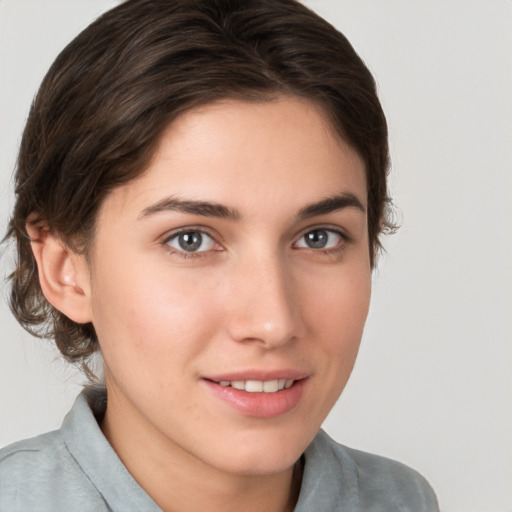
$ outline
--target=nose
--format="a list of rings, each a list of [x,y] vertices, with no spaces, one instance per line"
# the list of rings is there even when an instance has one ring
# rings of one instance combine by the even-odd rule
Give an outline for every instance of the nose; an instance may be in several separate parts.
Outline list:
[[[285,262],[280,260],[276,255],[253,257],[249,260],[239,265],[235,272],[231,274],[230,299],[230,306],[227,321],[229,334],[232,340],[259,343],[266,348],[276,348],[288,343],[300,335],[301,323],[296,285],[290,271]]]

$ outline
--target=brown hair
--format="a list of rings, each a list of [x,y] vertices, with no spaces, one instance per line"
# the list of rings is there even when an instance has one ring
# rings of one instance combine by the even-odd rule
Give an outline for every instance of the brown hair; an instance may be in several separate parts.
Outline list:
[[[76,324],[47,302],[40,288],[36,266],[25,227],[28,219],[43,219],[73,250],[87,253],[88,243],[93,240],[96,215],[101,202],[111,190],[143,172],[163,130],[177,115],[196,106],[224,98],[260,100],[283,94],[305,97],[320,104],[342,137],[356,149],[366,163],[368,199],[368,226],[372,266],[380,245],[379,236],[386,227],[388,154],[386,121],[377,96],[373,78],[346,38],[327,22],[295,0],[129,0],[98,18],[63,50],[49,70],[33,103],[23,135],[15,174],[16,204],[6,237],[14,239],[17,245],[17,267],[10,277],[12,284],[11,307],[20,324],[34,335],[54,338],[59,349],[69,361],[81,363],[87,373],[87,358],[99,348],[93,324]]]

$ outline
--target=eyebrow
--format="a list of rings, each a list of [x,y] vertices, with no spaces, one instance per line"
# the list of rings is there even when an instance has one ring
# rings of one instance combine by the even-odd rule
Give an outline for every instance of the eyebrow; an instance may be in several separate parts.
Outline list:
[[[339,210],[347,208],[355,208],[365,214],[365,209],[361,201],[353,193],[343,193],[341,194],[332,196],[315,203],[308,205],[300,210],[298,216],[302,220],[321,215],[324,215]]]
[[[177,197],[171,196],[160,201],[144,209],[139,217],[141,219],[159,212],[170,211],[178,211],[208,217],[214,217],[235,220],[239,220],[241,217],[240,213],[236,210],[231,209],[221,204],[207,201],[187,200],[178,199]]]
[[[139,219],[145,218],[154,214],[167,211],[178,211],[200,216],[221,218],[235,221],[240,220],[242,216],[239,211],[218,203],[208,201],[192,200],[185,200],[172,196],[160,201],[144,209],[139,216]],[[353,193],[342,193],[319,201],[306,206],[299,211],[298,218],[302,220],[347,208],[354,208],[364,213],[365,209],[360,200]]]

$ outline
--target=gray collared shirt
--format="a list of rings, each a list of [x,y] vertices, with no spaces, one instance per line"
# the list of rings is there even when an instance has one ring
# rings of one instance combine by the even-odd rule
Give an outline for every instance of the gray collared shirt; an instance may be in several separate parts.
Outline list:
[[[59,430],[17,443],[0,450],[0,512],[156,512],[161,510],[131,476],[101,432],[95,417],[101,415],[106,403],[104,392],[89,390],[80,394]],[[348,448],[336,443],[321,430],[305,452],[304,472],[300,494],[295,512],[438,512],[436,497],[427,482],[417,472],[395,461]]]

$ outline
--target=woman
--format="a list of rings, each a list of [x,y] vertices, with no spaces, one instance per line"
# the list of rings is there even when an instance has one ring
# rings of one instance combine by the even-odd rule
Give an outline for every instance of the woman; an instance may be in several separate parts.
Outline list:
[[[84,390],[59,431],[13,445],[0,452],[0,510],[92,510],[245,511],[438,510],[434,493],[420,475],[399,463],[339,446],[318,429],[346,385],[355,360],[369,305],[372,269],[380,246],[379,237],[386,229],[388,152],[386,124],[371,75],[342,34],[294,0],[236,0],[170,1],[130,0],[102,16],[75,39],[54,62],[34,102],[22,140],[16,178],[16,203],[8,235],[17,242],[19,261],[12,278],[12,308],[21,323],[36,335],[53,337],[65,358],[80,363],[95,385]],[[104,382],[94,378],[88,362],[99,351],[104,361]]]

